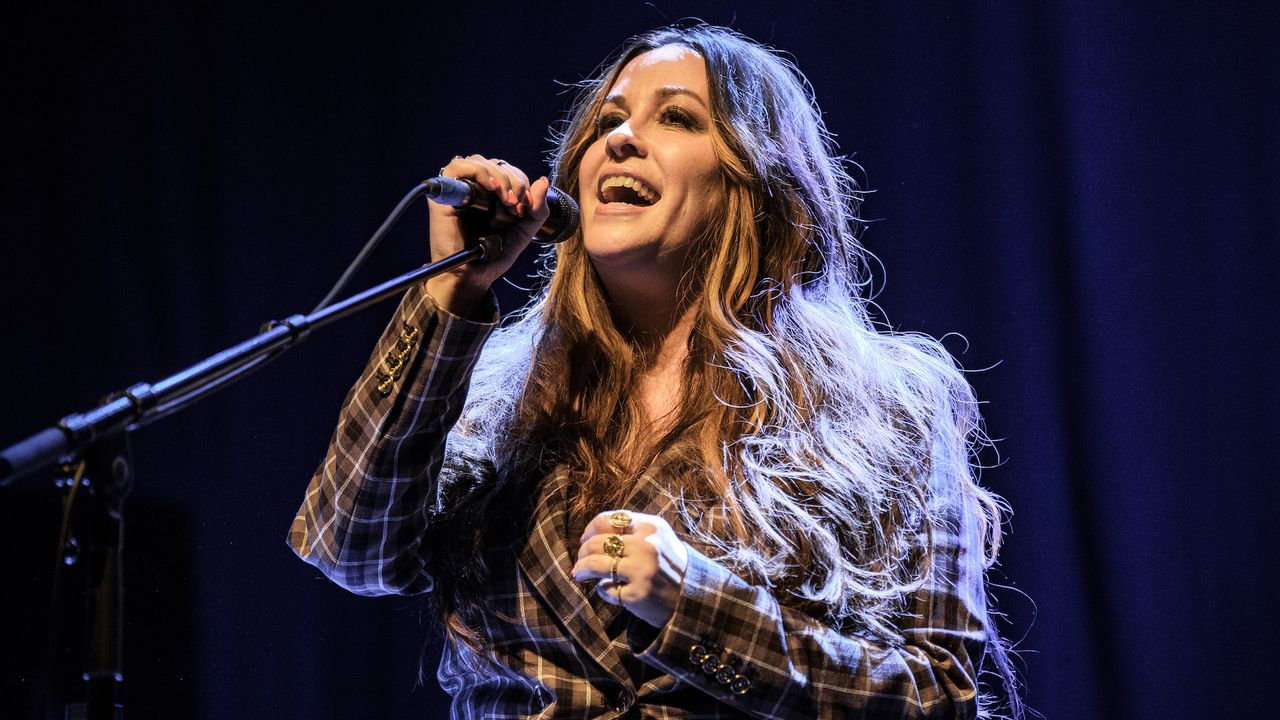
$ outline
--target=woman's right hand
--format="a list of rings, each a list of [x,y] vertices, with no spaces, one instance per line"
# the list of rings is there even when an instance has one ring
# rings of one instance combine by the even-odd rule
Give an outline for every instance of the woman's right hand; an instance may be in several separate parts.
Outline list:
[[[427,289],[441,308],[458,316],[475,317],[480,311],[480,302],[491,285],[508,270],[549,215],[545,199],[550,182],[544,176],[531,184],[524,171],[504,161],[476,155],[456,157],[440,171],[442,176],[473,180],[481,187],[494,193],[498,201],[506,206],[510,214],[522,219],[502,232],[502,252],[480,264],[469,263],[427,280]],[[437,261],[464,249],[466,242],[459,219],[460,209],[430,202],[430,248],[432,261]]]

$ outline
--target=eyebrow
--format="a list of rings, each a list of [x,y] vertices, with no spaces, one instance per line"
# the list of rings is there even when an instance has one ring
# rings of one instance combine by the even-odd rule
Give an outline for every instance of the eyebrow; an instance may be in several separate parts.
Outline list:
[[[702,99],[700,95],[689,89],[681,86],[663,86],[655,91],[654,95],[659,99],[664,100],[680,95],[691,97],[705,108],[707,108],[707,103]],[[615,104],[627,110],[628,104],[624,96],[619,93],[611,93],[604,98],[603,104]]]

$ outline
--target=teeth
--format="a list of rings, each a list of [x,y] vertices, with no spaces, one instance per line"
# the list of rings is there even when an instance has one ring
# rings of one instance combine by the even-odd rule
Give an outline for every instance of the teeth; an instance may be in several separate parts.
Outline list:
[[[617,187],[626,187],[631,189],[648,203],[651,204],[657,200],[657,193],[653,190],[638,180],[634,178],[626,176],[611,176],[604,179],[600,184],[600,190],[602,193],[610,188]]]

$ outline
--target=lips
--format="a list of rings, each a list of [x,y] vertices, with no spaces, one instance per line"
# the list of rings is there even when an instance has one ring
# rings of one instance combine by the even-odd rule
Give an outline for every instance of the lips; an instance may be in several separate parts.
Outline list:
[[[654,188],[643,181],[631,175],[615,174],[603,177],[600,182],[598,190],[598,196],[600,201],[605,204],[621,203],[631,205],[650,206],[659,200],[660,195]]]

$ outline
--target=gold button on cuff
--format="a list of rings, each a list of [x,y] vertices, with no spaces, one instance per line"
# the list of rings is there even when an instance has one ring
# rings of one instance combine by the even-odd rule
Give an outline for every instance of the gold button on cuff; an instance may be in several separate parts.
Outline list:
[[[404,361],[402,357],[396,357],[388,356],[387,363],[387,371],[392,374],[398,377],[402,371]]]
[[[380,395],[384,397],[388,396],[394,388],[395,381],[400,379],[408,362],[410,356],[418,341],[419,335],[419,329],[406,322],[402,334],[390,352],[385,357],[385,372],[380,378],[376,388]]]
[[[376,388],[379,394],[383,397],[387,397],[391,392],[394,386],[395,378],[388,374],[380,377],[379,382]]]

